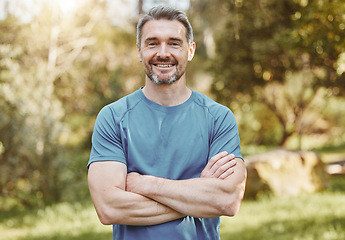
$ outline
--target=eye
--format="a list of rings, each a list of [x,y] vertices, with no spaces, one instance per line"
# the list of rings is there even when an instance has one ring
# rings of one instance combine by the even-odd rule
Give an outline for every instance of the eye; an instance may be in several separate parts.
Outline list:
[[[148,41],[147,46],[153,47],[151,46],[156,46],[158,44],[155,42],[149,42]]]
[[[173,42],[171,42],[170,45],[176,47],[180,46],[180,43],[175,41]]]

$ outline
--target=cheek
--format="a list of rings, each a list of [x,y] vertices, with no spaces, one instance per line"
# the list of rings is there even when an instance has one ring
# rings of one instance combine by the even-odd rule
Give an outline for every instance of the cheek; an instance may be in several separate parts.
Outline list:
[[[138,54],[139,58],[139,61],[142,62],[148,62],[153,58],[154,54],[154,52],[149,50],[142,49],[140,53]]]

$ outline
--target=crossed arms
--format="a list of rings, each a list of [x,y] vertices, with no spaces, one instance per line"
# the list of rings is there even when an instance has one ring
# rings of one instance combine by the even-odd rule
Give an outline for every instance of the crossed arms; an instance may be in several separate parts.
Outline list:
[[[113,161],[99,162],[95,162],[90,165],[88,175],[89,188],[94,205],[100,220],[104,224],[147,225],[159,224],[180,218],[189,215],[189,216],[205,218],[215,217],[223,215],[230,216],[234,216],[239,209],[244,193],[246,177],[246,169],[243,160],[225,152],[221,152],[210,159],[210,160],[202,172],[200,178],[196,178],[184,180],[172,180],[146,175],[141,175],[134,172],[127,174],[127,168],[125,164]]]

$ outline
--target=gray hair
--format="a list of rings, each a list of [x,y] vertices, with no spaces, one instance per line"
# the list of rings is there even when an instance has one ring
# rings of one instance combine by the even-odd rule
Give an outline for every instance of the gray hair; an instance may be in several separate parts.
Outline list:
[[[162,19],[169,20],[171,21],[176,20],[183,24],[186,30],[186,37],[188,41],[188,43],[192,43],[193,41],[193,30],[191,25],[185,13],[169,6],[165,6],[161,5],[159,6],[153,7],[151,10],[140,19],[137,25],[137,43],[140,48],[140,44],[141,46],[142,29],[145,24],[146,23],[151,20],[158,20]]]

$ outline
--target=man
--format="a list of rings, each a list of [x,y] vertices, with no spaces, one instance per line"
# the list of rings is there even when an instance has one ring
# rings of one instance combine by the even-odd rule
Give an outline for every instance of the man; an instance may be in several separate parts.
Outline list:
[[[220,215],[232,216],[237,213],[244,193],[246,171],[240,151],[237,124],[231,111],[203,95],[187,88],[185,71],[188,61],[192,60],[195,50],[192,29],[184,13],[168,7],[159,6],[154,8],[138,22],[137,37],[138,56],[143,65],[146,76],[145,86],[131,94],[103,108],[97,118],[92,139],[92,149],[90,154],[88,179],[91,196],[100,220],[104,224],[113,224],[113,239],[139,240],[162,239],[171,240],[202,239],[219,239]]]

